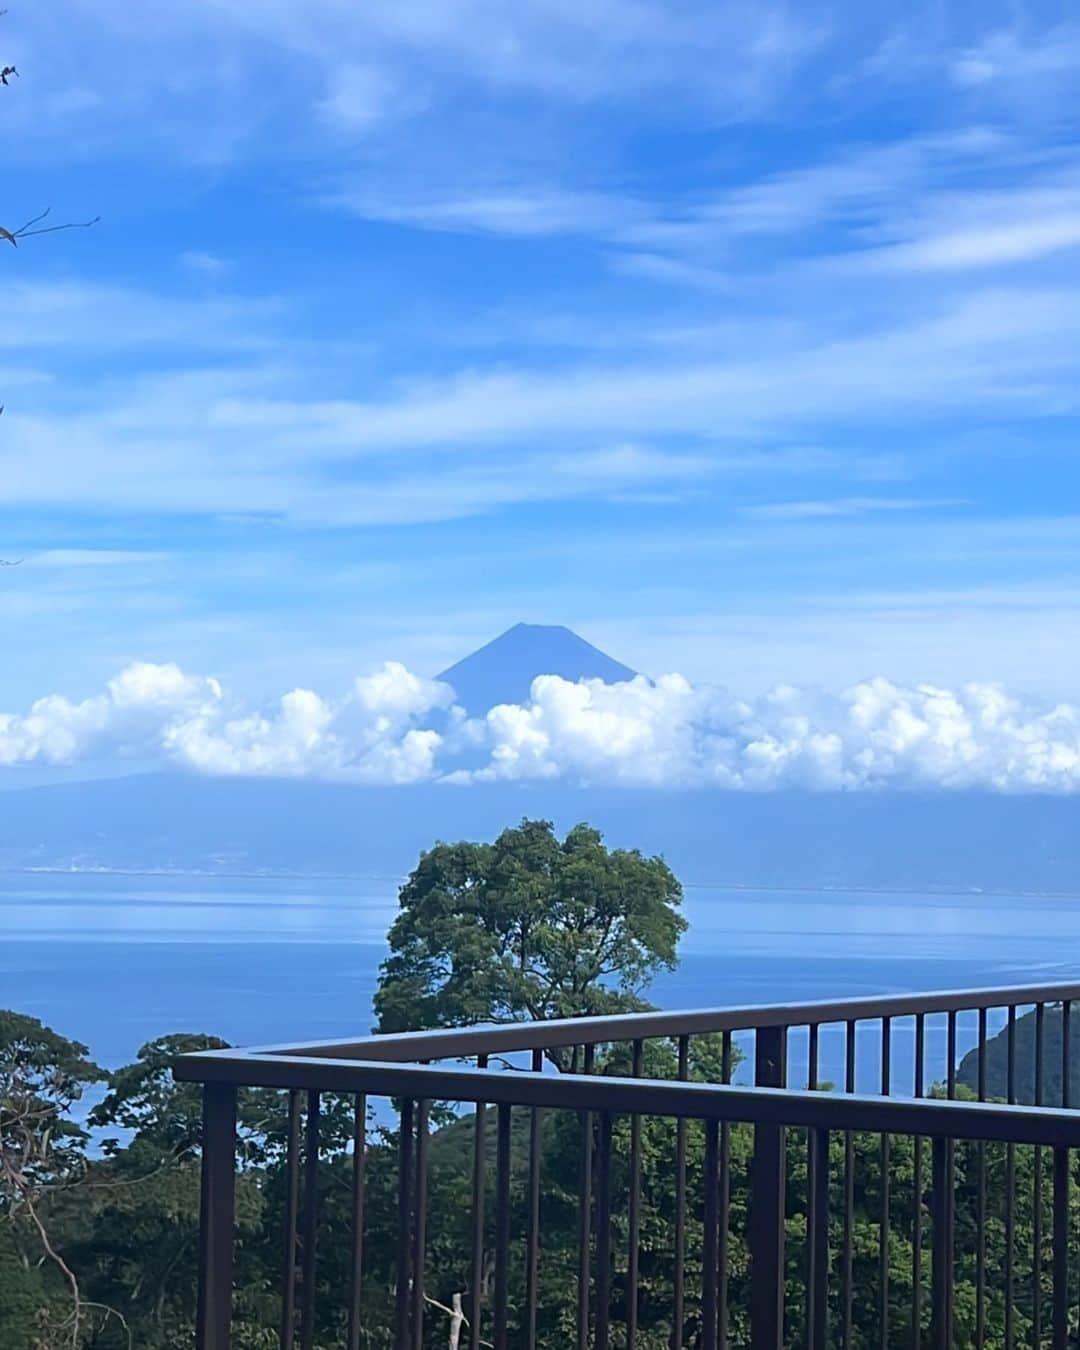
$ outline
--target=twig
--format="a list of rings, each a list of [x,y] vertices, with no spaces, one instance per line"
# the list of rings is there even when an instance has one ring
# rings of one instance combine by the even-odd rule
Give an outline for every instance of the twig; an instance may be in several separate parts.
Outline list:
[[[128,1345],[128,1350],[133,1350],[134,1343],[132,1330],[127,1320],[119,1310],[98,1302],[87,1300],[82,1305],[87,1308],[95,1308],[109,1316],[116,1318],[121,1324],[125,1333]]]
[[[86,221],[76,221],[48,226],[41,226],[41,222],[49,216],[51,208],[47,208],[12,232],[0,226],[0,238],[16,246],[20,239],[78,228],[89,228],[98,223],[102,217],[98,216]]]

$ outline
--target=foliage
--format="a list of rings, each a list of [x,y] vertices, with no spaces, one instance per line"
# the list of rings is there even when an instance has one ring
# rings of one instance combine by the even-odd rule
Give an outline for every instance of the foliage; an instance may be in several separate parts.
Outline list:
[[[441,843],[423,855],[400,892],[400,912],[389,933],[390,955],[384,963],[375,1000],[379,1031],[388,1032],[493,1021],[538,1020],[622,1012],[643,1008],[641,993],[658,970],[674,967],[678,942],[687,925],[678,911],[682,888],[665,862],[630,850],[607,850],[598,831],[581,824],[559,841],[550,822],[523,820],[518,827],[504,831],[493,844]]]

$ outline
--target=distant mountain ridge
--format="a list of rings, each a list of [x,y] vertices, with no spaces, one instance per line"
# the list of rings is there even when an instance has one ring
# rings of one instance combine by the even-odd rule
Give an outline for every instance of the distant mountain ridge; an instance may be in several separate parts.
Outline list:
[[[611,684],[634,679],[637,672],[604,653],[565,626],[519,623],[439,674],[436,678],[453,686],[459,703],[472,715],[479,715],[501,703],[528,703],[532,682],[539,675],[556,675],[573,682],[585,679],[599,679]]]
[[[199,778],[175,773],[13,790],[0,795],[0,869],[157,870],[239,873],[403,875],[436,839],[489,839],[524,816],[552,819],[561,831],[584,819],[602,829],[612,845],[664,853],[679,877],[689,882],[809,889],[982,890],[1080,894],[1080,802],[1076,798],[975,793],[728,792],[716,789],[576,788],[560,783],[478,783],[466,788],[436,783],[391,788],[282,779]]]

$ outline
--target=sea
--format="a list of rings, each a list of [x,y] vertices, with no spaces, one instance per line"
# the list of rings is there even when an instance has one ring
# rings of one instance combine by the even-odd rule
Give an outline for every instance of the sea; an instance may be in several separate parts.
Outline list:
[[[0,1006],[33,1016],[88,1046],[95,1061],[109,1068],[131,1061],[145,1041],[173,1032],[206,1032],[242,1046],[365,1034],[372,1026],[372,999],[396,902],[398,879],[389,876],[321,879],[48,873],[0,875]],[[689,924],[677,970],[660,974],[647,996],[664,1009],[707,1008],[1080,979],[1080,897],[747,889],[701,883],[686,885],[684,911]],[[905,1094],[913,1082],[914,1024],[903,1018],[892,1027],[892,1091]],[[859,1089],[877,1090],[880,1028],[867,1022],[859,1027]],[[843,1074],[843,1028],[822,1029],[821,1076],[837,1082]],[[928,1079],[945,1076],[945,1021],[934,1017],[927,1024]],[[791,1046],[791,1081],[805,1072],[805,1041],[796,1032]],[[959,1054],[975,1041],[975,1017],[960,1017]],[[1004,1021],[1001,1013],[991,1016],[991,1032]]]

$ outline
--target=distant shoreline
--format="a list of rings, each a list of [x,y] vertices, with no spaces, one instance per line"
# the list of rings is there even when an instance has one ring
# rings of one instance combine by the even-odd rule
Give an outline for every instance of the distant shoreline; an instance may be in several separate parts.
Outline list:
[[[216,871],[205,869],[76,868],[57,866],[0,868],[0,879],[31,876],[97,878],[186,879],[208,881],[290,881],[311,883],[333,881],[373,881],[401,883],[406,874],[352,872]],[[1080,899],[1080,893],[1074,891],[1022,890],[1011,888],[972,887],[965,889],[904,885],[874,887],[854,884],[821,883],[815,884],[767,884],[720,880],[682,881],[685,890],[711,889],[753,893],[789,892],[797,894],[851,894],[971,898],[1013,896],[1019,899]]]

